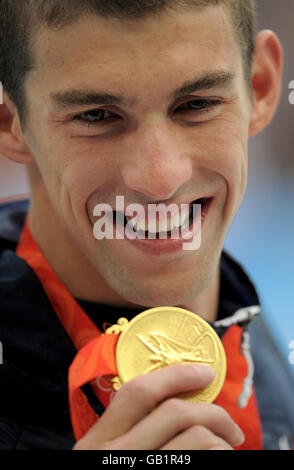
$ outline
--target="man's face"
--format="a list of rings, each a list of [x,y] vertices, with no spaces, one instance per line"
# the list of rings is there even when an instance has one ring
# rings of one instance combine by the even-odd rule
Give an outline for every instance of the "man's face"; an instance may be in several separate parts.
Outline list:
[[[161,14],[136,22],[85,16],[73,25],[57,30],[42,28],[34,42],[36,63],[35,69],[26,82],[26,93],[29,109],[27,139],[54,209],[79,248],[114,292],[129,302],[143,306],[182,305],[204,292],[215,274],[227,229],[243,198],[247,179],[247,146],[251,109],[249,92],[245,82],[241,52],[237,43],[228,11],[223,6]],[[92,230],[97,219],[93,214],[94,207],[103,202],[115,209],[116,195],[124,196],[125,204],[139,203],[146,209],[149,203],[190,203],[201,198],[210,198],[209,210],[203,207],[202,242],[199,250],[191,251],[174,247],[172,239],[159,246],[157,240],[137,242],[113,239],[95,240]],[[110,95],[118,98],[104,101],[100,95]]]

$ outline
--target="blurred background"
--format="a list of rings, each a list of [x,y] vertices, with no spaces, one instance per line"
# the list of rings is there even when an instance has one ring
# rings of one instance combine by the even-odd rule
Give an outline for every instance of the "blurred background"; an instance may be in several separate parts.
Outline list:
[[[271,125],[262,133],[249,142],[249,178],[247,192],[242,205],[233,223],[226,239],[225,248],[242,263],[255,283],[263,306],[264,316],[290,371],[294,378],[294,364],[290,364],[290,355],[294,348],[294,186],[294,105],[290,105],[289,98],[290,93],[289,84],[294,78],[294,32],[293,28],[294,8],[294,0],[258,0],[259,29],[272,29],[277,33],[284,48],[284,73],[281,102],[277,113]]]
[[[240,209],[228,233],[225,248],[240,261],[255,283],[261,300],[265,319],[290,372],[294,376],[294,364],[290,363],[291,352],[294,351],[294,291],[294,119],[294,105],[290,105],[289,98],[290,93],[289,84],[294,78],[294,34],[293,30],[294,0],[284,0],[280,3],[276,0],[258,0],[259,29],[270,28],[278,34],[284,48],[285,63],[281,103],[274,121],[264,132],[250,141],[249,156],[249,177],[247,193]],[[0,156],[0,201],[16,197],[22,197],[29,192],[29,188],[24,168],[7,160]]]

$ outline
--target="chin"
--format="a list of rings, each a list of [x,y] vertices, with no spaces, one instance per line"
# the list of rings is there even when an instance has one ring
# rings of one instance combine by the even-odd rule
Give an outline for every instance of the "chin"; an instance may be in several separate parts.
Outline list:
[[[213,244],[213,249],[209,249],[206,254],[196,261],[190,262],[181,267],[173,268],[170,266],[165,266],[164,270],[151,270],[147,272],[136,266],[128,265],[118,262],[112,255],[106,256],[109,253],[103,253],[103,264],[96,268],[112,292],[116,294],[123,302],[139,307],[148,308],[162,306],[176,306],[185,305],[193,301],[207,290],[214,279],[221,251],[219,246],[217,250]]]
[[[148,285],[137,282],[132,285],[124,286],[120,285],[115,287],[116,292],[128,302],[141,307],[149,308],[163,306],[178,306],[187,304],[199,296],[209,286],[210,280],[210,276],[200,277],[198,272],[196,278],[190,279],[183,283],[183,278],[177,282],[174,278],[172,281],[167,279],[162,281],[161,283],[157,282],[153,284]]]

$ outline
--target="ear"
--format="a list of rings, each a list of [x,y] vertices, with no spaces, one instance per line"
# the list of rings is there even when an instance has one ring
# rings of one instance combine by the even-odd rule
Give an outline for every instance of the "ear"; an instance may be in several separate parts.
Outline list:
[[[3,96],[3,104],[0,104],[0,154],[7,158],[23,164],[31,163],[33,161],[33,157],[26,143],[17,110],[15,106],[4,91]]]
[[[276,35],[272,31],[266,30],[260,32],[256,38],[252,72],[252,83],[254,95],[254,105],[251,116],[250,127],[250,136],[254,136],[260,132],[271,122],[278,105],[281,93],[282,74],[283,64],[283,53],[281,45]]]

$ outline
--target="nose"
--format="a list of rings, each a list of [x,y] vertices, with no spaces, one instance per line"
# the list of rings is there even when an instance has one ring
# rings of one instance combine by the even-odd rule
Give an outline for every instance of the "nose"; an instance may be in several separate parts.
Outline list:
[[[172,198],[176,194],[180,187],[190,180],[192,173],[192,162],[188,155],[184,153],[183,146],[179,137],[175,132],[175,130],[170,128],[165,123],[156,123],[146,125],[136,131],[135,136],[130,144],[129,156],[123,163],[121,169],[121,173],[124,183],[129,189],[143,193],[150,198],[157,200],[163,200]]]

